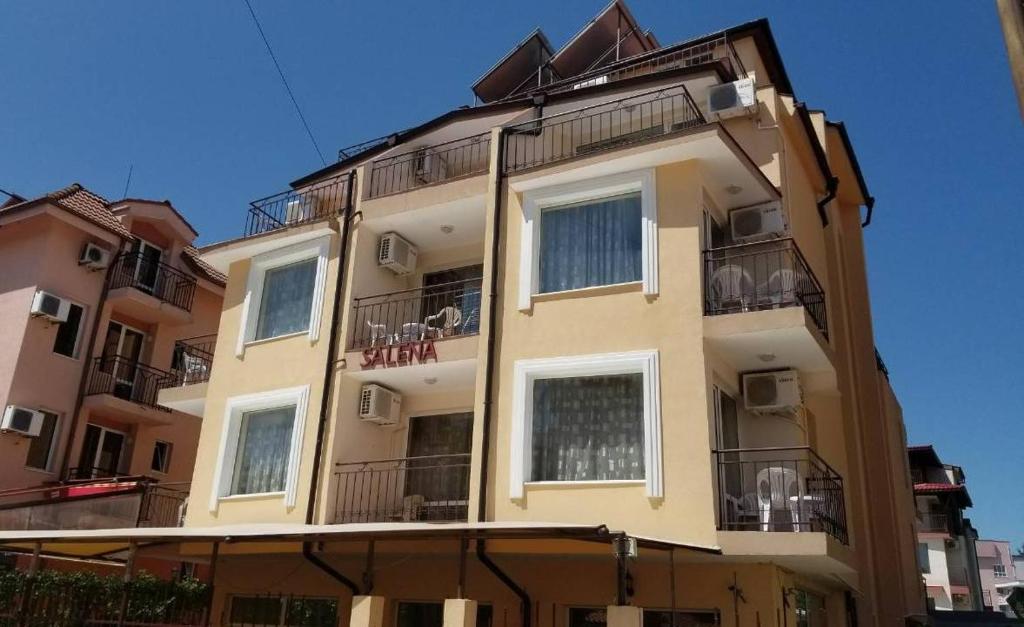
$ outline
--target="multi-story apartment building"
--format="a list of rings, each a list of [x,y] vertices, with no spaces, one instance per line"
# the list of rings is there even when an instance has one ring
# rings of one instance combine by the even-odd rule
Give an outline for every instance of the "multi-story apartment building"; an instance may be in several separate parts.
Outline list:
[[[694,624],[892,626],[924,617],[924,594],[915,562],[914,513],[901,412],[874,347],[862,238],[874,206],[844,125],[798,101],[766,20],[757,21],[665,47],[616,0],[558,51],[539,30],[522,41],[473,86],[481,104],[449,112],[416,127],[341,151],[338,162],[294,181],[290,190],[253,202],[243,237],[203,248],[203,259],[228,277],[210,382],[190,399],[205,409],[186,525],[180,530],[0,533],[2,545],[88,556],[114,548],[212,562],[212,617],[216,624],[578,627]]]
[[[975,544],[978,562],[983,605],[986,610],[994,610],[1010,616],[1014,616],[1007,599],[1022,578],[1021,574],[1017,572],[1011,547],[1009,541],[978,539]]]
[[[918,561],[926,586],[929,606],[937,610],[966,610],[981,611],[984,606],[976,545],[978,534],[964,514],[964,510],[972,505],[963,468],[942,463],[932,445],[908,446],[908,455],[913,482],[917,521]]]
[[[162,388],[172,401],[177,387],[205,380],[211,361],[188,339],[217,333],[225,277],[200,259],[193,242],[196,232],[169,202],[132,199],[110,202],[77,184],[33,199],[12,197],[0,207],[0,312],[4,331],[0,338],[0,407],[4,411],[0,444],[0,528],[120,527],[132,521],[164,526],[182,503],[192,476],[201,423],[201,407],[158,402]],[[94,480],[111,477],[140,479],[99,488]],[[151,511],[140,510],[145,496]]]

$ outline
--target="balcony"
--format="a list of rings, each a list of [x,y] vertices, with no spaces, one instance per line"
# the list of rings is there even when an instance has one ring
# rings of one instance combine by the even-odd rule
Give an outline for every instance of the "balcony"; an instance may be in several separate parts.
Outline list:
[[[350,201],[350,178],[347,173],[341,176],[335,177],[298,190],[290,190],[250,202],[244,237],[249,237],[287,228],[316,222],[340,215]]]
[[[143,527],[181,527],[189,492],[187,484],[159,484],[144,477],[120,477],[107,481],[73,481],[57,487],[31,488],[0,493],[0,530],[97,529]],[[74,476],[92,475],[101,469],[72,469]]]
[[[436,522],[459,522],[467,520],[470,470],[470,454],[415,457],[336,464],[335,476],[334,523],[393,522],[431,521]]]
[[[490,132],[439,144],[420,148],[404,153],[375,160],[372,165],[367,195],[370,199],[403,192],[422,187],[446,182],[469,176],[486,173],[489,167],[490,149]]]
[[[918,523],[918,532],[931,533],[950,534],[950,521],[948,515],[942,512],[917,512],[916,516]]]
[[[141,253],[121,253],[113,262],[108,279],[109,299],[121,312],[149,322],[175,324],[189,323],[197,283],[194,277],[160,261],[148,258]]]
[[[175,344],[172,361],[171,378],[163,382],[157,401],[159,405],[202,417],[204,411],[207,386],[212,370],[214,352],[217,338],[216,334],[195,337],[179,340]]]
[[[509,175],[568,160],[600,153],[681,133],[706,123],[685,85],[680,84],[669,87],[516,124],[507,127],[503,158],[503,173]]]
[[[843,482],[842,477],[808,447],[775,447],[719,450],[713,452],[717,462],[719,527],[725,531],[795,532],[823,532],[845,545],[848,541]]]
[[[168,424],[171,419],[171,409],[158,404],[158,394],[161,389],[176,380],[175,374],[148,366],[122,356],[102,356],[93,359],[89,371],[89,378],[85,393],[85,406],[102,410],[107,414],[127,422],[160,425]]]
[[[353,299],[354,331],[349,349],[358,350],[383,345],[399,344],[430,339],[441,339],[475,335],[479,332],[482,278],[476,278],[437,285]]]

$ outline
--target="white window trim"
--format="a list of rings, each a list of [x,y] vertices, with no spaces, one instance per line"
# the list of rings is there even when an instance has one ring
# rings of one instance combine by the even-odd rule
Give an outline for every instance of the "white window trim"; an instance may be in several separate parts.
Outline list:
[[[298,478],[309,393],[309,385],[228,398],[226,402],[217,461],[209,502],[209,512],[217,512],[220,500],[230,498],[241,421],[244,413],[295,405],[295,414],[287,467],[284,496],[285,508],[292,508],[296,505]],[[240,495],[250,497],[259,495]]]
[[[533,382],[537,379],[643,373],[644,417],[644,451],[646,495],[651,498],[662,498],[664,494],[662,471],[661,416],[659,355],[657,350],[524,360],[515,362],[514,373],[510,476],[510,499],[524,499],[527,478],[531,476],[533,391]],[[602,484],[623,483],[621,481],[589,481],[571,483]]]
[[[532,298],[539,292],[540,238],[541,212],[546,208],[604,198],[639,191],[641,195],[642,243],[642,282],[644,295],[656,295],[658,291],[658,230],[655,173],[652,168],[531,190],[524,192],[522,212],[518,309],[528,312],[532,306]]]
[[[268,270],[316,258],[317,263],[308,331],[278,336],[283,337],[307,333],[311,343],[316,342],[319,336],[327,275],[330,236],[324,236],[319,238],[272,251],[252,258],[248,275],[235,355],[242,358],[247,344],[275,339],[271,338],[255,339],[257,329],[265,277]]]

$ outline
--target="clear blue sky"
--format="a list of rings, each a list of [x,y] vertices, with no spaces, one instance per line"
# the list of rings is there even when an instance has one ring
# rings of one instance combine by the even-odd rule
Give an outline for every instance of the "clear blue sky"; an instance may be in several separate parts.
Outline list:
[[[993,1],[882,2],[775,2],[631,0],[638,19],[666,44],[763,16],[769,17],[799,99],[846,122],[877,204],[875,221],[866,233],[876,335],[904,408],[912,443],[934,443],[944,460],[964,466],[975,505],[970,514],[984,536],[1024,542],[1024,386],[1021,381],[1024,346],[1024,267],[1020,234],[1024,229],[1024,131],[1013,92]],[[240,235],[248,201],[286,188],[288,181],[321,165],[292,109],[242,2],[0,2],[0,188],[34,195],[78,181],[111,199],[121,197],[129,164],[135,164],[129,195],[171,199],[209,242]],[[541,26],[557,47],[603,6],[604,0],[481,2],[278,2],[254,0],[254,5],[327,159],[340,147],[400,129],[473,100],[468,86],[533,27]]]

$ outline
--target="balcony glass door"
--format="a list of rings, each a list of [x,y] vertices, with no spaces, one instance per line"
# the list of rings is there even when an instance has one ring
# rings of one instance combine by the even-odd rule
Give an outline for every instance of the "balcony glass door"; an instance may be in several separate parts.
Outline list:
[[[132,250],[137,256],[137,263],[134,276],[135,284],[138,288],[152,293],[156,290],[159,273],[159,266],[163,253],[162,249],[142,240],[137,240]]]
[[[720,514],[724,523],[744,522],[737,519],[749,508],[750,504],[743,503],[744,495],[742,483],[742,471],[739,453],[735,452],[719,453],[719,489],[725,498],[720,499],[724,509]],[[735,399],[716,386],[714,390],[715,400],[716,428],[717,448],[721,451],[734,451],[740,447],[737,405]]]
[[[405,486],[406,498],[422,498],[425,519],[432,519],[431,510],[437,509],[437,515],[452,514],[448,510],[455,508],[465,509],[468,496],[470,455],[473,413],[458,413],[441,415],[411,417],[410,422],[408,449],[408,475]]]
[[[93,424],[87,424],[83,440],[83,445],[77,478],[89,478],[114,476],[119,473],[126,441],[126,434]]]
[[[140,331],[119,323],[111,321],[109,325],[103,348],[103,358],[101,366],[101,371],[111,375],[114,379],[112,393],[120,398],[131,399],[138,372],[138,365],[141,355],[145,334]]]
[[[478,332],[480,324],[481,288],[483,265],[478,264],[423,274],[423,288],[422,317],[436,315],[451,307],[459,312],[455,316],[459,318],[458,324],[448,320],[440,321],[440,328],[447,334],[469,334]]]

